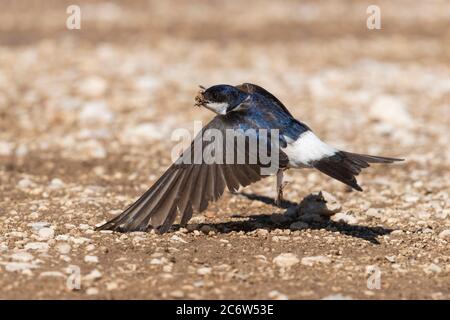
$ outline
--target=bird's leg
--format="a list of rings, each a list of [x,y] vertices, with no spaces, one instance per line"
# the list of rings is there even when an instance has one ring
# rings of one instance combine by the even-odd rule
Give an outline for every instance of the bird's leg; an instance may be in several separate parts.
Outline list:
[[[281,207],[281,206],[283,202],[283,187],[284,189],[283,180],[283,169],[279,169],[277,172],[276,178],[276,182],[277,186],[276,185],[277,191],[277,195],[276,202],[275,202],[277,206]]]

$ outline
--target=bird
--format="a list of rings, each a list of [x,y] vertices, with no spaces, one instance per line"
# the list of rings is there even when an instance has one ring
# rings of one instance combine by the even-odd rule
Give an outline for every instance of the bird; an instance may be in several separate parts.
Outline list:
[[[261,86],[249,83],[244,83],[236,86],[224,84],[213,85],[207,89],[201,86],[195,100],[195,106],[205,108],[215,113],[214,118],[196,135],[191,144],[146,192],[118,216],[96,228],[96,230],[110,230],[124,232],[154,230],[159,233],[167,232],[180,215],[180,226],[185,226],[194,213],[205,211],[210,202],[214,202],[222,196],[226,188],[233,193],[268,176],[262,173],[264,168],[268,168],[268,164],[263,162],[259,151],[251,147],[251,142],[266,147],[267,154],[274,155],[277,195],[276,203],[280,205],[283,201],[283,172],[288,169],[299,169],[306,168],[315,169],[333,178],[358,191],[363,191],[355,177],[372,163],[390,164],[404,159],[361,154],[340,150],[324,142],[305,124],[296,119],[281,101]],[[225,138],[228,131],[235,132],[234,138],[217,139],[205,139],[208,132],[221,133]],[[210,151],[209,156],[204,153],[198,158],[195,151],[198,146]],[[237,138],[244,134],[244,143],[238,143]],[[265,135],[261,134],[264,130],[279,133]],[[238,162],[237,155],[243,155],[243,161]],[[245,136],[246,131],[253,133]]]

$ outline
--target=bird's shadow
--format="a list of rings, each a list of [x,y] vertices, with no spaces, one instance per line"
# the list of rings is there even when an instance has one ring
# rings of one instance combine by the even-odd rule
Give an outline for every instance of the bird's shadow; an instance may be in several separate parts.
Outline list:
[[[269,231],[277,229],[285,230],[289,229],[293,221],[280,219],[280,221],[274,221],[274,216],[277,215],[280,217],[284,215],[275,213],[273,214],[261,214],[249,216],[239,215],[233,215],[234,218],[242,218],[247,220],[239,221],[234,221],[222,223],[203,223],[199,227],[206,225],[214,228],[219,233],[228,233],[234,231],[238,231],[250,232],[257,229],[265,229]],[[366,240],[374,244],[380,244],[376,237],[392,233],[393,229],[386,228],[379,226],[375,227],[356,225],[351,225],[342,221],[336,222],[329,219],[322,221],[318,221],[308,222],[308,229],[316,230],[323,229],[333,232],[338,232],[342,234]],[[275,206],[275,200],[270,197],[246,193],[239,194],[253,201],[260,201],[266,204]],[[281,208],[289,208],[298,204],[290,201],[284,201]]]

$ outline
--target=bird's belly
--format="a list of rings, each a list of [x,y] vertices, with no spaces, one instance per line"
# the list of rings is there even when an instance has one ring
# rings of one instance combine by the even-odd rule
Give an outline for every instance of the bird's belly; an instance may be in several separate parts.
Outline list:
[[[334,155],[338,150],[330,146],[322,141],[311,131],[307,131],[299,136],[296,140],[289,139],[288,137],[285,137],[287,144],[286,148],[281,149],[287,156],[289,160],[288,167],[293,168],[308,168],[312,167],[312,162]]]

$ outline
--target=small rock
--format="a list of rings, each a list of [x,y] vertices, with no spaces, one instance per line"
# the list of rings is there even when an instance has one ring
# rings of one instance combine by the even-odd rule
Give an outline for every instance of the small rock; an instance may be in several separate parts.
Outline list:
[[[180,290],[177,290],[170,292],[170,296],[174,298],[183,298],[184,296],[184,292]]]
[[[34,264],[25,262],[10,262],[12,263],[7,263],[5,266],[5,270],[10,272],[21,271],[25,271],[31,269],[36,268],[38,267]]]
[[[450,229],[447,229],[439,233],[439,238],[447,240],[450,240]]]
[[[355,224],[358,222],[357,218],[348,214],[344,213],[338,213],[332,217],[332,220],[337,222],[340,221],[344,222],[348,224]]]
[[[442,268],[437,265],[433,263],[432,263],[427,266],[423,268],[424,272],[428,274],[436,273],[440,273],[442,270]]]
[[[106,288],[108,291],[112,291],[118,289],[119,286],[117,282],[111,282],[106,284]]]
[[[197,269],[197,274],[202,275],[206,275],[211,274],[212,270],[212,268],[208,267],[202,267]]]
[[[20,180],[17,185],[19,189],[26,189],[31,188],[36,185],[28,178],[24,178]]]
[[[300,215],[311,214],[326,216],[331,216],[341,210],[341,205],[336,198],[327,192],[323,191],[318,192],[320,193],[313,193],[307,196],[300,202],[299,207],[299,211]]]
[[[30,242],[25,245],[25,250],[30,250],[47,251],[49,247],[49,246],[47,243],[43,242]]]
[[[87,295],[96,295],[100,292],[99,291],[97,288],[91,287],[87,289],[86,292]]]
[[[95,269],[90,272],[90,273],[83,277],[83,279],[89,282],[97,280],[101,278],[102,277],[102,273],[99,270]]]
[[[50,225],[50,223],[43,221],[38,221],[40,222],[35,222],[27,224],[27,226],[31,227],[35,232],[39,232],[39,230],[45,227],[51,226]]]
[[[11,259],[16,260],[14,261],[26,262],[30,261],[34,258],[33,255],[27,252],[18,252],[11,255]]]
[[[291,253],[282,253],[273,259],[273,263],[282,268],[289,268],[299,263],[300,262],[296,255]]]
[[[53,229],[48,227],[44,227],[44,228],[39,229],[38,233],[40,238],[44,240],[48,240],[53,238],[54,236],[54,231]]]
[[[98,261],[99,261],[97,256],[90,255],[86,255],[84,258],[84,261],[87,263],[98,263]]]
[[[304,257],[301,259],[301,264],[308,266],[312,266],[317,263],[327,264],[331,263],[331,259],[329,257],[318,255],[320,256],[316,256]]]
[[[187,241],[186,241],[180,237],[176,235],[173,235],[170,239],[171,242],[176,242],[187,243]]]
[[[64,183],[61,179],[55,178],[51,180],[49,187],[52,189],[60,189],[64,187]]]
[[[278,300],[288,300],[288,296],[279,292],[280,291],[273,290],[268,293],[268,297],[271,299]]]

